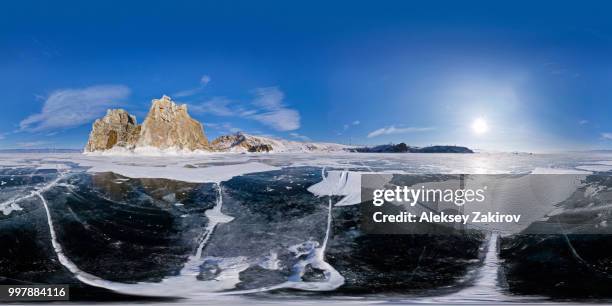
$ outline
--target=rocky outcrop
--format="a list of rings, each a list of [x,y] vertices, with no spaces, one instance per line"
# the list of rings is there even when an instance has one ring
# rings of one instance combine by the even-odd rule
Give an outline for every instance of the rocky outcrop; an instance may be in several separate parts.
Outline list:
[[[217,138],[211,142],[211,146],[214,150],[219,151],[249,152],[269,152],[274,150],[272,144],[259,137],[254,137],[240,133],[231,135],[224,135]]]
[[[201,150],[206,150],[210,148],[201,123],[191,118],[188,113],[186,105],[177,105],[168,96],[164,96],[160,99],[154,99],[148,115],[143,123],[139,138],[137,143],[137,147],[152,147],[160,149]]]
[[[106,115],[102,118],[97,120],[93,123],[91,132],[85,150],[87,152],[107,150],[116,146],[123,147],[130,149],[136,145],[140,132],[140,126],[137,125],[136,117],[121,109],[116,109],[114,110],[108,110]]]
[[[273,149],[272,145],[268,144],[261,144],[259,145],[255,145],[248,148],[248,152],[268,152],[273,151]]]
[[[160,149],[195,150],[209,150],[209,145],[200,122],[191,118],[188,113],[186,105],[177,105],[168,96],[164,96],[160,99],[154,99],[148,115],[142,125],[138,125],[135,117],[122,109],[108,110],[104,117],[95,121],[84,152],[103,151],[119,147],[130,150],[149,147]]]

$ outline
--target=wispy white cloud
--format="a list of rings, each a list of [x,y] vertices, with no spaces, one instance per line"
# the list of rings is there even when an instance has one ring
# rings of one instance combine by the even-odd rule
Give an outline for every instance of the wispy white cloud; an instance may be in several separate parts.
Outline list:
[[[293,132],[293,133],[288,134],[292,137],[298,139],[302,141],[309,141],[311,140],[308,136],[302,135],[298,133]]]
[[[232,116],[236,115],[236,111],[230,108],[231,101],[224,97],[215,97],[207,101],[199,104],[193,104],[189,106],[190,110],[200,113],[206,113],[211,114],[217,116]]]
[[[280,131],[289,131],[299,129],[300,125],[300,116],[298,112],[294,110],[290,109],[281,109],[253,115],[253,118],[261,123],[270,127],[275,130]]]
[[[217,116],[236,117],[245,118],[257,121],[277,131],[290,131],[299,129],[300,125],[300,115],[298,111],[287,106],[284,101],[285,96],[283,92],[276,87],[266,87],[253,90],[255,97],[250,103],[241,103],[232,101],[224,97],[216,97],[210,100],[197,104],[191,104],[189,108],[195,112],[204,113],[208,113]]]
[[[226,122],[227,123],[205,123],[205,128],[210,128],[224,132],[236,133],[242,131],[242,129],[235,127],[231,124]]]
[[[283,92],[276,87],[267,87],[263,88],[257,88],[253,91],[256,97],[253,101],[254,105],[262,108],[268,110],[278,109],[283,107],[283,100],[285,96]]]
[[[40,112],[29,116],[20,122],[20,130],[35,132],[57,129],[63,129],[82,125],[88,123],[104,114],[106,109],[120,105],[122,100],[128,97],[130,93],[130,89],[122,85],[100,85],[77,89],[63,89],[52,92],[46,99]]]
[[[581,120],[577,123],[579,123],[579,125],[585,125],[589,123],[589,121],[587,120]]]
[[[208,75],[203,75],[200,79],[199,85],[196,87],[178,92],[173,94],[173,96],[178,98],[192,96],[198,93],[206,87],[211,80],[211,77]]]
[[[352,122],[352,125],[359,125],[361,122],[358,120],[356,120]]]
[[[601,137],[606,140],[612,140],[612,132],[609,132],[605,133],[601,133]]]
[[[252,115],[253,118],[261,123],[279,131],[290,131],[299,129],[300,125],[300,115],[298,111],[286,107],[284,103],[284,93],[276,87],[268,87],[264,88],[258,88],[254,90],[256,97],[252,104],[259,108],[260,112]]]
[[[375,130],[371,132],[366,137],[371,138],[383,135],[399,134],[417,132],[423,132],[432,130],[435,128],[429,127],[396,127],[392,125],[392,126],[385,127]]]

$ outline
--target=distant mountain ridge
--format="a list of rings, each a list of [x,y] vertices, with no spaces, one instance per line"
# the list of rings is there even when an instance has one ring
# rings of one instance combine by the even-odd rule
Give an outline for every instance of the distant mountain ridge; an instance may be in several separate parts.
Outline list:
[[[333,143],[300,142],[271,137],[259,136],[241,133],[237,133],[232,135],[227,135],[221,136],[211,142],[211,146],[219,151],[234,152],[294,152],[339,152],[346,151],[352,147],[344,145]]]
[[[458,146],[452,146],[440,145],[424,147],[419,147],[409,146],[404,142],[397,144],[393,144],[381,145],[370,147],[362,147],[350,149],[352,151],[362,153],[474,153],[474,151],[466,147]]]

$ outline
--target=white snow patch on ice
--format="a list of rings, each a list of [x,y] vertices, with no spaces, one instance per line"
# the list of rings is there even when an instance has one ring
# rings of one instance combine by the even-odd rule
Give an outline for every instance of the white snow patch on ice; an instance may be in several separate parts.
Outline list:
[[[204,264],[213,264],[217,266],[220,271],[212,280],[200,281],[206,286],[207,290],[214,291],[219,291],[233,289],[237,284],[241,282],[240,277],[239,278],[241,272],[249,268],[250,265],[246,257],[242,256],[225,258],[215,257],[206,257],[203,261]]]
[[[114,156],[119,157],[178,157],[203,156],[214,154],[214,152],[205,151],[201,150],[185,150],[176,148],[172,148],[162,149],[154,147],[150,147],[138,147],[133,150],[121,147],[114,147],[108,150],[103,151],[87,152],[83,153],[84,155],[89,156],[103,156],[110,157]]]
[[[591,172],[589,171],[578,170],[574,169],[554,168],[546,168],[538,167],[531,171],[531,174],[591,174]]]
[[[317,196],[330,196],[334,195],[339,196],[345,196],[334,206],[342,206],[355,205],[361,203],[361,187],[362,183],[361,176],[365,174],[377,174],[383,180],[382,184],[389,181],[392,177],[392,173],[343,171],[337,171],[333,170],[328,172],[327,176],[323,173],[323,180],[320,182],[309,187],[307,190]]]
[[[336,206],[352,205],[361,203],[361,197],[360,193],[361,189],[361,173],[349,171],[328,171],[327,177],[323,171],[322,175],[323,179],[322,181],[309,187],[308,191],[317,196],[330,196],[335,195],[344,197],[340,202],[336,203]]]
[[[575,167],[578,169],[596,172],[607,172],[612,170],[612,165],[583,165],[585,166],[581,166]]]
[[[205,183],[210,182],[215,183],[229,180],[234,177],[250,173],[278,170],[280,168],[257,162],[251,162],[240,164],[225,165],[200,168],[188,168],[181,165],[174,164],[163,166],[140,164],[133,165],[114,162],[106,160],[82,160],[77,162],[82,166],[91,167],[88,172],[100,173],[103,172],[112,172],[126,177],[135,178],[159,178],[176,180],[197,183]]]
[[[500,267],[499,257],[497,253],[498,233],[492,233],[487,244],[487,250],[483,264],[483,265],[479,270],[473,285],[461,291],[439,298],[434,298],[434,300],[453,300],[471,302],[494,301],[498,301],[502,299],[503,295],[501,291],[500,282],[498,275],[498,270]]]
[[[28,194],[20,196],[14,197],[1,203],[0,204],[0,210],[4,215],[8,215],[14,211],[21,211],[22,207],[18,205],[18,202],[23,201],[23,200],[37,196],[39,193],[44,192],[50,189],[54,186],[58,184],[61,179],[64,178],[65,174],[62,174],[53,180],[43,185],[36,188]]]
[[[606,160],[602,161],[598,161],[592,162],[592,164],[607,165],[608,165],[612,166],[612,161]]]

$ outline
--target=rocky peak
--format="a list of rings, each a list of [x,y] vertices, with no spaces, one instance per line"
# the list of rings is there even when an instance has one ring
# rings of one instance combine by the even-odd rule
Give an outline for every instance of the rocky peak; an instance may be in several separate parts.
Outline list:
[[[104,117],[96,120],[93,124],[89,139],[86,146],[85,151],[90,152],[109,149],[115,146],[120,146],[128,148],[133,148],[137,141],[140,133],[140,128],[137,124],[136,117],[121,109],[109,109]]]
[[[187,111],[187,105],[184,104],[180,105],[175,104],[170,97],[164,95],[159,99],[153,99],[151,108],[147,118],[152,118],[156,120],[161,120],[169,122],[179,116],[187,117],[190,118]]]
[[[137,145],[139,147],[153,147],[161,149],[202,150],[208,149],[208,142],[203,130],[201,123],[191,118],[188,113],[186,105],[178,105],[169,97],[164,95],[161,99],[156,99],[152,100],[152,105],[142,127]]]

